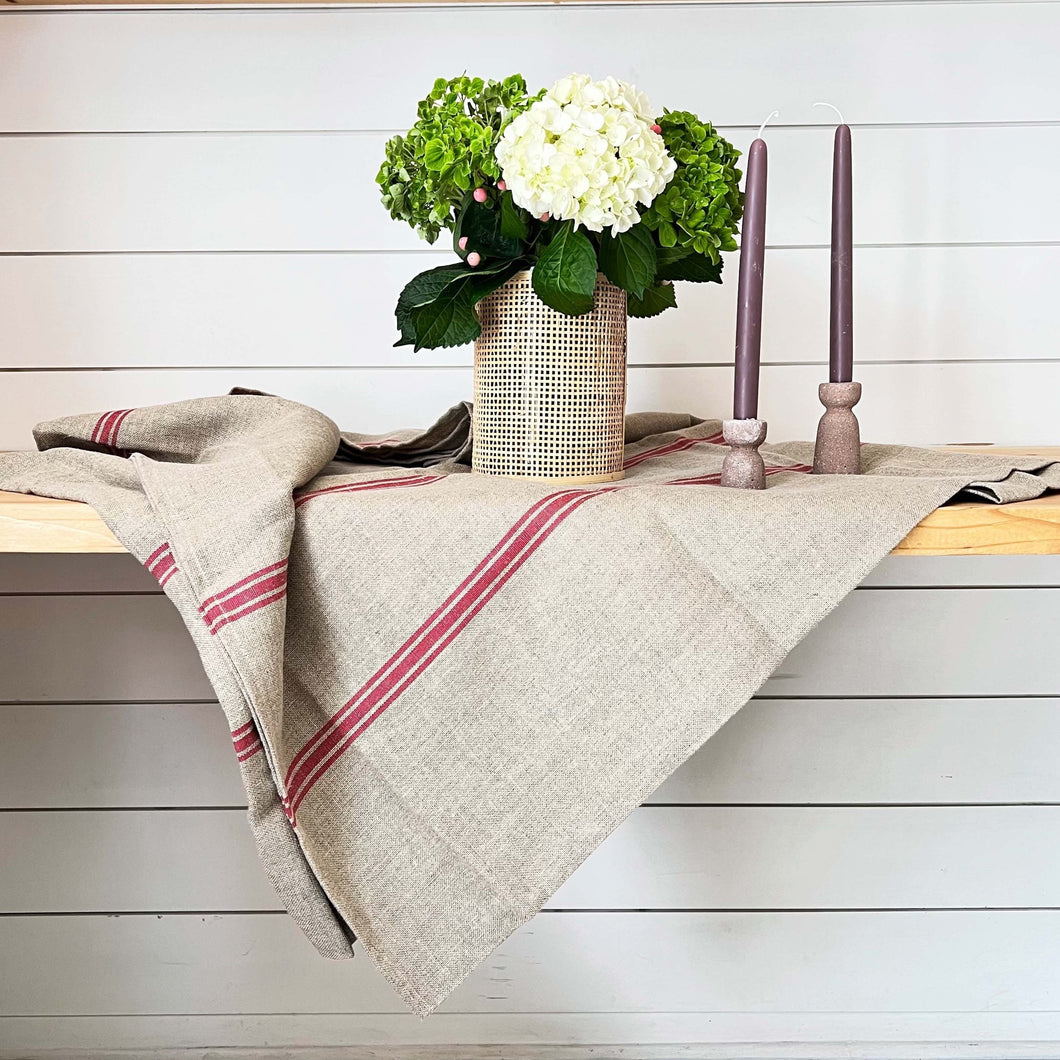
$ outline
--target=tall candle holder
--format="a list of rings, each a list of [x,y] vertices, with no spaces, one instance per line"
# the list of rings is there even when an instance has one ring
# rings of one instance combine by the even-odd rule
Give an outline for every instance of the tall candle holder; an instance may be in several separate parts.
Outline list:
[[[720,485],[735,488],[760,490],[765,488],[765,470],[763,458],[758,451],[759,447],[765,440],[767,429],[766,421],[755,418],[725,420],[722,425],[724,442],[730,446],[730,452],[725,456],[721,472]]]
[[[849,381],[822,383],[819,387],[819,397],[826,410],[819,422],[814,452],[813,469],[814,474],[859,474],[861,470],[860,461],[860,428],[852,407],[861,399],[862,383]]]

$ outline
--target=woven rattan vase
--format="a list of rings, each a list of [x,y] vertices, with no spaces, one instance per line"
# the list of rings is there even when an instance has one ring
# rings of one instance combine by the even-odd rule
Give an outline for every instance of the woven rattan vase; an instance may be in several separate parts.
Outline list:
[[[533,292],[530,272],[521,272],[478,304],[481,334],[475,344],[473,435],[473,470],[479,473],[568,484],[608,481],[622,478],[626,365],[626,294],[600,274],[597,278],[594,310],[579,317],[566,316],[545,305]]]

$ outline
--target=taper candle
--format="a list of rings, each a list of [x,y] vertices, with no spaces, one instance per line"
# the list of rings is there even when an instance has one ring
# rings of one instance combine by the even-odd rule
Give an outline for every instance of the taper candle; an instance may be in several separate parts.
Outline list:
[[[853,373],[852,204],[852,179],[851,134],[849,126],[841,123],[835,130],[833,161],[831,241],[830,338],[830,382],[851,382]]]
[[[759,129],[759,136],[752,142],[748,154],[738,287],[735,360],[733,419],[757,419],[760,365],[761,328],[764,266],[767,171],[767,147],[761,135],[766,123],[776,115],[775,111]]]

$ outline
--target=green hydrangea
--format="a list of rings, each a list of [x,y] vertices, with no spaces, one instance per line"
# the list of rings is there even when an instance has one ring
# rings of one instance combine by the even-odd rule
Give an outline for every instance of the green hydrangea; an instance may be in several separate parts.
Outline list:
[[[720,262],[720,252],[738,249],[734,237],[742,214],[743,196],[739,188],[741,173],[734,165],[741,153],[709,124],[690,112],[668,111],[658,121],[666,147],[677,163],[676,172],[665,189],[642,214],[643,224],[656,233],[659,247],[682,250],[707,257],[714,263]]]
[[[405,221],[429,242],[434,243],[443,229],[453,229],[457,212],[469,190],[482,185],[493,184],[501,177],[494,152],[501,132],[510,120],[541,96],[529,97],[523,76],[515,74],[499,82],[463,76],[447,80],[439,77],[427,98],[418,103],[417,120],[407,134],[393,137],[386,145],[385,158],[376,179],[382,190],[382,202],[394,219]]]

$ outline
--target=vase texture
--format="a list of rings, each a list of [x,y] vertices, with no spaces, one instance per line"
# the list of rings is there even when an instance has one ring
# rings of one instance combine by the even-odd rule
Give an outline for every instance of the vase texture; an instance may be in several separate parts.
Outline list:
[[[481,335],[474,344],[473,470],[478,473],[567,484],[612,481],[622,478],[626,381],[627,294],[598,273],[593,310],[575,318],[546,306],[533,292],[530,271],[519,273],[478,305]]]

